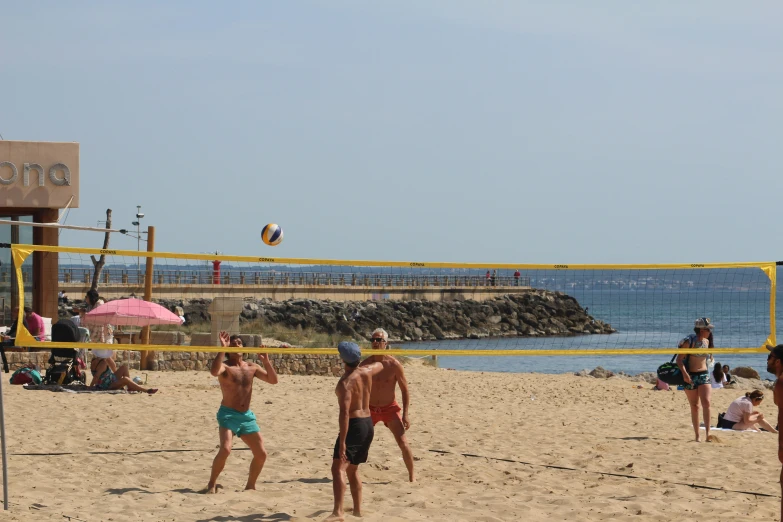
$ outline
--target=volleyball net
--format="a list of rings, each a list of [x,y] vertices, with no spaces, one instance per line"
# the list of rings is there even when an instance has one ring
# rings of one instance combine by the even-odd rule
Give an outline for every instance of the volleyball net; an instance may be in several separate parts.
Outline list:
[[[21,308],[32,303],[33,285],[56,285],[65,294],[59,301],[57,319],[73,318],[89,331],[90,342],[64,343],[38,340],[20,327],[15,344],[32,348],[92,348],[109,334],[119,343],[111,347],[117,350],[219,352],[212,325],[253,339],[243,352],[295,354],[336,353],[337,342],[350,339],[367,348],[372,332],[379,327],[389,332],[391,355],[596,355],[672,353],[681,338],[692,332],[695,318],[709,317],[715,325],[715,353],[764,352],[766,344],[775,344],[776,262],[701,264],[579,265],[442,263],[307,259],[89,249],[57,246],[12,245],[13,272],[0,276],[0,283],[14,288]],[[83,302],[93,282],[106,305],[128,298],[114,320]],[[34,281],[33,258],[57,255],[57,274],[36,274],[41,281]],[[150,321],[163,323],[150,326],[149,345],[139,346],[145,336],[139,330]],[[143,297],[165,309],[166,315],[143,302]],[[273,338],[292,347],[258,347],[275,343]]]

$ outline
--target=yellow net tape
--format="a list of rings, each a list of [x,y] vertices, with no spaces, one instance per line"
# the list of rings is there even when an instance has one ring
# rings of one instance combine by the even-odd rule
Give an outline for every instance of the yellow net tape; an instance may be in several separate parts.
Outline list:
[[[766,353],[766,345],[776,345],[775,310],[776,262],[702,263],[649,264],[535,264],[459,263],[390,261],[308,259],[304,258],[282,258],[161,252],[144,252],[132,250],[95,249],[55,246],[13,244],[11,248],[13,261],[15,266],[18,295],[24,296],[22,263],[33,251],[95,255],[103,254],[120,256],[210,261],[259,262],[275,264],[296,264],[336,266],[358,266],[418,268],[515,269],[542,270],[642,270],[760,268],[771,280],[770,303],[770,334],[764,345],[757,348],[714,348],[709,351],[718,354]],[[692,354],[702,353],[704,349],[647,348],[609,348],[605,349],[493,349],[483,350],[423,349],[395,349],[383,350],[383,355],[408,356],[572,356],[621,355],[664,355],[673,353]],[[35,348],[96,348],[96,343],[67,343],[43,342],[36,340],[22,324],[24,303],[20,303],[18,322],[17,345]],[[113,344],[110,348],[117,351],[137,351],[142,349],[155,352],[221,352],[226,350],[220,347],[159,345],[154,344],[136,345]],[[304,355],[337,355],[336,348],[266,348],[242,347],[242,353],[258,353]],[[364,356],[375,352],[369,348],[364,350]]]
[[[424,262],[398,261],[342,260],[295,258],[283,258],[248,256],[237,256],[217,254],[203,254],[160,252],[147,252],[131,250],[92,249],[60,246],[28,245],[12,245],[12,250],[26,251],[28,255],[33,251],[98,255],[104,254],[129,257],[158,258],[210,261],[216,260],[253,263],[258,262],[278,264],[298,264],[332,266],[379,266],[409,268],[447,268],[492,269],[565,270],[615,270],[619,269],[640,270],[689,269],[748,268],[760,268],[769,276],[775,272],[775,262],[698,263],[654,264],[538,264],[476,263]]]

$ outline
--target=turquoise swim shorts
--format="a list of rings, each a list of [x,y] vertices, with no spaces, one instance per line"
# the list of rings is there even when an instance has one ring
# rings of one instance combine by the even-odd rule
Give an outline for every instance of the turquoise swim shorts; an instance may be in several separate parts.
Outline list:
[[[256,433],[260,431],[254,413],[250,410],[243,412],[221,405],[217,413],[217,420],[220,427],[231,430],[235,435],[240,436]]]

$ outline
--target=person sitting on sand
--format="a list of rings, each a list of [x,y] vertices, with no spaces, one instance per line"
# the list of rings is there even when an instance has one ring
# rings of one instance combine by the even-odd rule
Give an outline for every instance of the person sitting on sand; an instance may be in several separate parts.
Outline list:
[[[727,382],[724,384],[736,384],[736,380],[734,380],[730,373],[730,368],[727,364],[722,366],[722,371]]]
[[[657,378],[657,382],[653,389],[653,390],[658,391],[671,391],[670,385],[664,382]]]
[[[23,310],[26,321],[29,326],[28,330],[35,339],[39,341],[44,341],[46,333],[43,319],[40,315],[34,312],[32,307],[26,305]]]
[[[93,357],[90,363],[90,370],[93,375],[97,374],[100,363],[105,361],[117,377],[126,377],[130,378],[130,371],[127,364],[123,364],[117,368],[116,362],[114,361],[115,351],[111,350],[91,349]]]
[[[764,398],[764,393],[759,390],[754,390],[735,400],[730,404],[725,414],[719,419],[718,428],[737,430],[759,429],[759,425],[767,431],[774,433],[779,432],[766,421],[763,414],[754,409],[760,405]]]
[[[715,363],[713,369],[713,370],[710,374],[710,381],[712,389],[717,389],[722,388],[728,383],[726,378],[723,372],[722,367],[720,363]]]
[[[414,460],[412,452],[405,435],[410,426],[409,415],[409,395],[407,382],[402,365],[398,360],[393,357],[384,355],[371,355],[361,365],[368,365],[376,362],[383,364],[383,370],[373,377],[373,384],[370,399],[370,409],[373,425],[382,421],[392,433],[402,453],[403,459],[409,474],[409,481],[414,483]],[[383,328],[378,328],[371,335],[372,349],[374,354],[378,350],[388,349],[388,334]],[[402,409],[397,402],[395,393],[398,384],[402,397]]]
[[[131,380],[127,374],[120,375],[112,358],[101,358],[91,369],[93,377],[90,386],[102,390],[119,390],[127,387],[128,391],[139,392],[144,392],[150,394],[156,393],[159,389],[153,388],[147,389],[140,386]],[[126,372],[128,367],[124,367]]]
[[[346,488],[343,472],[347,474],[353,500],[353,516],[361,517],[362,484],[358,469],[359,464],[366,462],[374,434],[374,429],[370,409],[370,396],[374,376],[384,368],[380,362],[359,367],[361,352],[359,346],[351,342],[341,342],[338,346],[338,352],[344,364],[344,375],[340,378],[335,390],[339,406],[339,434],[334,446],[332,467],[334,503],[333,512],[325,521],[344,521],[343,500]]]
[[[239,436],[251,450],[253,455],[245,490],[254,490],[267,456],[262,435],[254,414],[250,409],[254,377],[273,385],[279,381],[275,370],[266,354],[260,354],[259,359],[264,366],[244,361],[241,352],[228,352],[228,360],[224,362],[224,352],[218,352],[212,364],[210,373],[218,378],[222,393],[221,405],[217,413],[220,444],[218,453],[214,459],[206,493],[214,494],[221,486],[216,483],[231,452],[233,435]],[[227,332],[221,331],[219,337],[222,347],[243,348],[243,340],[237,335],[229,336]]]

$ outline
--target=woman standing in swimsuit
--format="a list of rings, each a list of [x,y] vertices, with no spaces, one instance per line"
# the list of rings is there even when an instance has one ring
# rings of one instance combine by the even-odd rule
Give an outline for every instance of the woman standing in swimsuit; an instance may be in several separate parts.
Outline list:
[[[703,419],[705,427],[707,442],[711,440],[710,432],[711,404],[711,386],[707,361],[710,353],[689,354],[691,355],[682,354],[677,357],[677,363],[681,371],[686,384],[684,386],[686,395],[690,405],[691,417],[696,441],[700,442],[699,401],[703,409]],[[701,318],[694,321],[694,334],[690,334],[679,343],[679,348],[703,348],[708,349],[714,347],[712,332],[713,326],[709,318]]]

